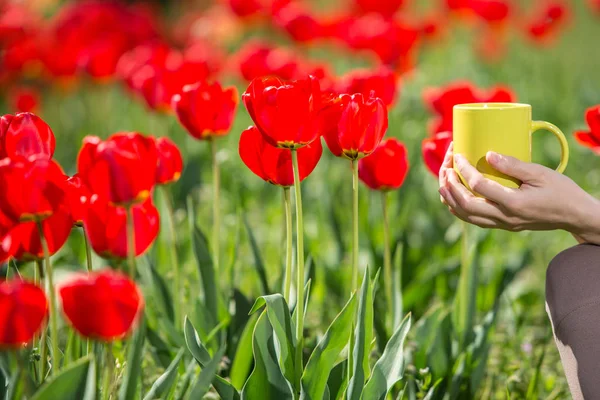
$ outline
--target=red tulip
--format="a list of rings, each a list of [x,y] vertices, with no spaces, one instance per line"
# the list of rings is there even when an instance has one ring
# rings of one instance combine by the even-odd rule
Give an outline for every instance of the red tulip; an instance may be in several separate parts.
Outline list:
[[[15,224],[14,222],[0,211],[0,264],[5,263],[12,255],[13,251],[11,238],[8,235],[8,234]]]
[[[170,52],[169,46],[161,42],[151,42],[153,43],[144,44],[136,47],[121,56],[116,67],[116,73],[119,78],[123,79],[129,88],[134,90],[138,89],[135,85],[136,81],[135,78],[137,73],[145,66],[157,67],[165,64]]]
[[[112,205],[96,195],[92,195],[84,220],[84,226],[92,247],[97,254],[105,258],[118,259],[125,259],[127,255],[128,244],[127,239],[127,213],[125,208]],[[149,198],[145,202],[133,206],[133,211],[135,246],[135,255],[139,256],[147,250],[156,238],[158,234],[160,220],[158,211]]]
[[[103,271],[86,274],[79,274],[60,286],[59,293],[62,303],[62,308],[65,316],[75,330],[81,335],[88,338],[109,342],[123,338],[132,331],[144,308],[144,300],[141,292],[135,283],[123,274],[107,269]]]
[[[240,17],[249,17],[254,16],[262,12],[264,8],[263,2],[258,0],[227,0],[227,3],[233,13]]]
[[[545,5],[545,7],[540,10],[536,14],[526,27],[526,31],[530,38],[537,42],[551,41],[559,30],[564,24],[568,16],[568,10],[566,4],[562,2],[553,2]]]
[[[324,27],[318,19],[307,10],[296,2],[291,2],[287,5],[279,9],[275,14],[273,20],[275,25],[280,27],[288,33],[294,41],[301,43],[311,42],[324,36]]]
[[[353,0],[359,10],[365,13],[372,12],[378,13],[390,17],[392,16],[401,8],[405,1],[403,0]]]
[[[575,138],[580,144],[593,150],[595,153],[600,155],[600,105],[596,105],[587,109],[586,114],[586,120],[589,127],[589,131],[579,131],[575,132]]]
[[[20,113],[29,112],[33,112],[37,110],[39,106],[40,102],[40,97],[38,91],[31,87],[21,86],[23,87],[18,87],[11,91],[10,94],[11,107],[15,110]]]
[[[506,20],[509,16],[511,11],[509,3],[505,0],[469,0],[468,5],[473,12],[481,18],[488,22],[494,23]]]
[[[28,112],[25,112],[14,115],[7,114],[1,117],[0,122],[0,158],[20,156],[26,157],[33,156],[39,156],[43,158],[51,159],[55,149],[55,137],[50,127],[40,117]]]
[[[588,3],[590,7],[592,10],[593,11],[600,15],[600,0],[588,0]]]
[[[180,122],[194,138],[202,140],[217,136],[223,136],[227,134],[230,129],[234,119],[238,101],[238,94],[237,89],[233,86],[224,88],[217,82],[210,84],[206,82],[199,82],[193,85],[189,85],[184,87],[182,92],[173,97],[172,106],[175,111]]]
[[[243,47],[239,51],[237,55],[237,61],[240,73],[243,78],[248,81],[266,76],[275,76],[285,80],[290,80],[298,77],[300,69],[299,61],[295,55],[285,48],[275,48],[265,43],[254,41],[250,41]]]
[[[432,129],[432,134],[447,131],[453,130],[453,107],[458,104],[485,102],[513,102],[517,98],[509,88],[502,86],[496,86],[486,91],[478,88],[469,82],[463,82],[461,81],[452,83],[444,87],[438,88],[426,89],[423,96],[425,102],[433,112],[437,114],[439,118],[435,120]]]
[[[2,241],[3,250],[18,260],[24,261],[37,260],[43,260],[44,254],[40,239],[39,231],[35,222],[23,222],[14,226],[5,237],[5,241]],[[74,222],[71,216],[67,203],[63,203],[52,215],[41,222],[45,240],[48,246],[49,255],[53,255],[59,251],[66,242],[70,234]]]
[[[133,203],[142,202],[148,198],[156,182],[157,152],[154,138],[145,136],[136,132],[122,132],[114,134],[105,141],[101,141],[98,137],[89,136],[85,138],[78,157],[78,173],[91,192],[118,205],[127,205]]]
[[[89,200],[92,194],[87,186],[78,174],[76,174],[67,180],[66,192],[68,205],[71,212],[73,221],[80,226],[83,224],[83,220],[87,210]]]
[[[318,80],[310,75],[307,79],[284,82],[275,77],[259,78],[253,80],[242,97],[247,110],[257,127],[271,145],[282,148],[298,148],[311,143],[319,137],[319,111],[321,107],[321,93]]]
[[[31,283],[20,280],[13,280],[9,281],[0,281],[0,327],[0,348],[15,348],[17,349],[31,341],[37,332],[39,332],[47,317],[48,313],[48,302],[44,293],[43,289]]]
[[[365,99],[361,93],[350,95],[345,94],[331,100],[321,112],[322,131],[328,147],[333,154],[338,157],[344,157],[353,160],[367,156],[375,150],[381,141],[388,127],[387,109],[381,99],[372,97]]]
[[[452,141],[452,132],[440,132],[431,137],[424,139],[422,143],[422,153],[424,161],[428,169],[433,175],[437,177],[445,156],[446,152]]]
[[[294,182],[291,154],[289,150],[275,147],[269,144],[264,137],[256,127],[251,126],[241,134],[239,145],[239,153],[241,158],[244,163],[253,173],[269,183],[280,186],[287,187],[292,186]],[[321,158],[322,152],[322,146],[320,140],[315,140],[310,144],[298,149],[298,157],[299,175],[301,181],[311,174]]]
[[[18,222],[40,221],[53,215],[63,202],[65,195],[66,177],[57,163],[51,160],[32,157],[28,159],[23,157],[7,158],[0,161],[0,187],[5,188],[6,192],[0,198],[0,210],[13,221]]]
[[[409,166],[406,148],[404,144],[393,137],[382,142],[371,155],[360,160],[358,167],[359,178],[371,189],[385,191],[397,189],[402,185],[406,177]]]
[[[183,160],[179,149],[169,138],[161,137],[156,140],[157,153],[158,157],[158,163],[156,171],[156,184],[166,184],[174,182],[180,178],[183,167]]]
[[[396,76],[393,71],[388,68],[383,67],[375,71],[363,70],[357,70],[349,73],[342,77],[337,86],[337,92],[341,94],[349,94],[360,93],[365,97],[370,97],[372,90],[375,96],[381,99],[385,105],[390,106],[394,103],[399,87]]]

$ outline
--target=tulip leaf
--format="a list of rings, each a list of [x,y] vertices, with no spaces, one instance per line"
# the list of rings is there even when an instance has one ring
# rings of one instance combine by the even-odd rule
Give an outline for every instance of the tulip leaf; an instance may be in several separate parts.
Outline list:
[[[353,294],[342,310],[335,318],[327,330],[325,334],[311,354],[302,377],[302,389],[301,398],[309,400],[319,400],[323,399],[329,377],[332,370],[340,354],[348,344],[351,332],[352,323],[356,310],[356,296]]]
[[[333,367],[329,375],[327,383],[327,387],[329,391],[329,398],[332,400],[341,399],[347,386],[348,381],[347,380],[348,375],[347,371],[348,365],[348,360],[344,360]]]
[[[263,294],[270,294],[271,292],[268,282],[266,273],[266,269],[258,246],[255,237],[251,228],[249,224],[246,216],[244,214],[244,223],[248,235],[248,239],[250,243],[255,262],[255,266],[263,289]]]
[[[361,399],[368,400],[385,400],[388,393],[395,384],[402,378],[405,367],[405,361],[403,355],[403,350],[404,342],[411,325],[411,315],[409,314],[403,321],[392,336],[386,346],[383,353],[373,368],[371,377],[365,386],[362,393]]]
[[[126,369],[123,378],[118,398],[120,400],[125,400],[134,399],[141,376],[141,368],[140,368],[146,332],[145,315],[142,314],[136,331],[134,334],[132,339],[129,344]]]
[[[165,371],[154,383],[146,395],[143,399],[146,400],[151,400],[157,398],[163,398],[162,396],[170,391],[177,377],[179,365],[184,353],[184,349],[180,349],[180,350],[169,366]]]
[[[147,326],[147,340],[151,346],[151,350],[155,359],[157,360],[160,365],[167,369],[170,364],[172,355],[169,346],[156,331],[149,326]]]
[[[204,295],[204,303],[208,311],[209,311],[212,322],[211,329],[217,324],[219,307],[218,302],[218,296],[217,292],[218,288],[215,275],[213,262],[209,251],[207,239],[201,230],[194,224],[192,227],[192,238],[193,250],[197,263],[201,278]]]
[[[347,400],[356,400],[360,399],[361,393],[370,372],[369,360],[369,356],[373,334],[373,284],[370,279],[369,274],[369,269],[366,268],[361,287],[357,317],[355,325],[353,355],[353,364],[350,366],[352,374],[348,384]],[[378,281],[375,278],[374,282]]]
[[[242,393],[242,399],[248,400],[259,399],[267,399],[290,400],[294,398],[289,382],[286,380],[275,357],[276,351],[275,347],[273,330],[268,321],[267,312],[263,311],[258,320],[254,329],[253,340],[254,368],[243,388]]]
[[[191,321],[186,316],[185,321],[185,325],[184,332],[188,349],[199,365],[203,368],[207,368],[211,361],[210,355],[207,349],[203,346]],[[213,385],[223,400],[235,399],[239,399],[239,394],[236,388],[229,382],[215,374]],[[220,359],[223,355],[222,353]]]
[[[177,400],[183,400],[188,389],[189,389],[192,378],[195,372],[196,368],[197,361],[194,359],[187,364],[186,371],[181,380],[181,383],[177,386],[179,386],[179,390],[178,394],[174,398]]]
[[[263,296],[258,298],[250,312],[253,313],[266,306],[267,316],[274,333],[275,346],[277,350],[277,356],[280,368],[283,374],[290,384],[293,384],[295,377],[295,351],[296,345],[295,330],[295,326],[292,321],[287,303],[281,294],[272,294],[274,295]]]
[[[216,352],[214,356],[203,368],[199,376],[190,393],[189,399],[202,399],[203,397],[208,391],[210,389],[211,383],[216,382],[215,378],[218,378],[217,373],[221,363],[222,358],[225,352],[225,347],[223,346]],[[236,390],[230,385],[229,388],[230,392],[226,397],[219,391],[218,391],[223,400],[239,399],[239,396]],[[215,390],[217,387],[215,384]]]
[[[58,399],[65,400],[94,400],[96,397],[96,370],[94,358],[90,356],[81,359],[68,366],[56,376],[52,378],[37,391],[31,400],[54,400]]]
[[[248,321],[240,337],[235,355],[233,361],[230,373],[230,378],[233,386],[240,390],[242,389],[250,372],[252,366],[253,358],[252,346],[253,334],[258,318],[258,314],[254,314]]]

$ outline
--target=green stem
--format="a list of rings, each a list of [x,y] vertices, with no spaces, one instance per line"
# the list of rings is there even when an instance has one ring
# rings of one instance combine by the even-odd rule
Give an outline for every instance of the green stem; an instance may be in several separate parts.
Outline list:
[[[291,204],[290,187],[284,187],[284,204],[286,219],[286,251],[285,282],[285,293],[285,299],[289,305],[290,299],[291,286],[292,276],[292,240],[293,242],[292,234],[292,215]]]
[[[176,230],[174,218],[174,209],[172,200],[169,192],[166,186],[162,186],[161,188],[167,211],[167,218],[169,227],[170,235],[171,254],[172,268],[174,272],[173,293],[175,300],[174,308],[175,325],[179,328],[183,326],[182,323],[181,314],[185,315],[184,306],[182,301],[183,295],[181,292],[181,285],[180,268],[177,251],[177,243]]]
[[[133,212],[133,205],[128,205],[126,209],[127,211],[126,221],[127,235],[127,252],[129,268],[129,274],[131,279],[135,279],[135,232]]]
[[[217,156],[217,152],[216,139],[211,136],[210,141],[212,160],[213,184],[213,189],[214,193],[213,198],[213,259],[215,270],[219,271],[219,260],[220,248],[219,244],[220,232],[220,191],[220,177]]]
[[[352,257],[352,291],[359,289],[358,274],[358,257],[359,243],[358,220],[358,160],[352,160],[353,182],[353,212],[352,216],[353,226],[353,234]]]
[[[390,235],[388,209],[388,194],[384,191],[382,194],[382,202],[384,226],[384,265],[385,287],[387,302],[389,310],[393,310],[394,306],[393,295],[393,281],[391,261]],[[391,314],[395,316],[395,313]]]
[[[89,240],[86,232],[84,227],[82,227],[82,231],[84,238],[86,253],[87,271],[89,272],[87,273],[92,272],[93,268],[92,258],[92,254]]]
[[[476,306],[477,271],[476,266],[470,262],[468,253],[469,249],[469,245],[468,224],[465,222],[461,222],[463,227],[461,243],[461,267],[457,297],[458,301],[458,322],[459,328],[462,332],[460,339],[461,349],[466,346],[472,331],[472,327]]]
[[[296,200],[297,247],[297,278],[296,282],[297,288],[296,313],[297,314],[296,329],[296,337],[297,341],[296,358],[297,388],[300,388],[300,379],[302,375],[303,367],[303,340],[304,318],[304,254],[303,231],[303,223],[302,202],[301,189],[297,151],[296,149],[291,149],[292,165],[293,163],[294,184]]]
[[[109,342],[104,345],[104,352],[105,350],[104,359],[104,373],[102,389],[102,400],[109,400],[111,393],[111,385],[113,376],[114,362],[112,358],[112,342]]]
[[[37,226],[43,251],[45,261],[46,273],[48,284],[50,316],[50,327],[52,347],[52,355],[53,359],[52,366],[52,375],[56,376],[60,368],[60,352],[58,342],[58,323],[56,305],[56,296],[53,278],[53,271],[49,253],[48,246],[43,230],[42,223],[38,221]]]
[[[40,333],[40,377],[39,381],[41,385],[45,379],[47,374],[48,356],[48,350],[46,336],[46,327],[43,327]]]

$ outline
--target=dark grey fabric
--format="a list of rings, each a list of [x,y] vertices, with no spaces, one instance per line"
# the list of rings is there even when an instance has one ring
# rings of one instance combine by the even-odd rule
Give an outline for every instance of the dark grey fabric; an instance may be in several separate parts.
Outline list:
[[[568,382],[574,399],[600,399],[600,246],[588,244],[581,244],[562,252],[553,259],[548,268],[546,278],[546,296],[547,310],[551,320],[555,339]]]

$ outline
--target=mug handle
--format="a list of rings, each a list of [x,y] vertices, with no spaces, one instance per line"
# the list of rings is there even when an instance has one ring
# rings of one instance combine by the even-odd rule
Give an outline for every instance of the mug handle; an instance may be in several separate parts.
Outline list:
[[[568,163],[569,157],[569,149],[567,140],[565,136],[561,130],[556,126],[548,122],[544,121],[532,121],[532,128],[531,132],[532,134],[537,131],[543,129],[552,132],[559,141],[561,148],[561,160],[556,170],[558,173],[563,173]]]

